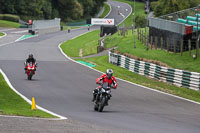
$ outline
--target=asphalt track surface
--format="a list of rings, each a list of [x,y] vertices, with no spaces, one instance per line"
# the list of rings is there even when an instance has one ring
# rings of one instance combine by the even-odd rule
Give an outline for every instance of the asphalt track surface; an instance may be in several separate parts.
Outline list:
[[[104,112],[101,113],[93,111],[93,103],[91,102],[92,96],[92,91],[96,86],[95,79],[101,75],[101,74],[93,70],[71,61],[63,56],[57,46],[62,42],[70,39],[88,31],[85,27],[84,29],[74,30],[69,34],[65,31],[40,36],[2,46],[0,46],[0,67],[5,73],[14,87],[22,94],[31,100],[34,95],[37,105],[44,107],[44,108],[73,120],[81,121],[82,122],[97,125],[114,133],[120,132],[151,133],[200,133],[200,105],[174,97],[137,86],[120,80],[118,80],[118,89],[112,91],[113,98],[109,102],[109,106],[105,107]],[[23,68],[24,68],[23,64],[25,59],[29,53],[33,53],[38,62],[38,68],[31,82],[27,80]],[[108,17],[112,18],[116,18],[118,23],[124,20],[122,16],[117,15],[117,6],[120,5],[122,13],[127,14],[125,9],[129,7],[125,4],[114,2],[110,2],[111,6],[113,10]],[[97,30],[97,27],[92,28]]]

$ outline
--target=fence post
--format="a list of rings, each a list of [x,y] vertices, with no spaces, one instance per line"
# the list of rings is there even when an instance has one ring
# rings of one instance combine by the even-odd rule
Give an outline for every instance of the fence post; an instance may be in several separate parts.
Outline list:
[[[139,28],[137,28],[138,37],[137,35],[139,41]]]
[[[174,38],[174,53],[176,53],[176,40]]]
[[[142,36],[141,34],[142,38],[142,44],[143,42],[143,29],[142,32]]]
[[[188,43],[189,52],[189,56],[191,56],[191,40],[189,40]]]
[[[160,40],[161,42],[161,50],[163,50],[163,40],[162,36]]]
[[[167,38],[167,52],[169,52],[169,38]]]
[[[153,40],[153,36],[151,36],[151,40],[150,45],[151,43],[151,48],[152,50]]]
[[[156,35],[155,40],[155,49],[157,49],[158,37]]]
[[[181,39],[181,50],[180,48],[181,55],[182,57],[183,51],[183,39]]]

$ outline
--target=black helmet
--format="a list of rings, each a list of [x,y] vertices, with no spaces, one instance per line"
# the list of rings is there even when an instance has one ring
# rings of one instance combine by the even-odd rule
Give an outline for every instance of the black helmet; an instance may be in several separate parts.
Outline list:
[[[33,58],[33,54],[29,54],[29,58],[32,59]]]
[[[113,70],[111,69],[107,69],[106,74],[109,80],[110,78],[111,80],[111,78],[113,74]]]

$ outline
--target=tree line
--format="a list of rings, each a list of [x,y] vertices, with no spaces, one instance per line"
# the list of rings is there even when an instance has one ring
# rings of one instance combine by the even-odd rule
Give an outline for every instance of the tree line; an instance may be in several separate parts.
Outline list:
[[[186,9],[194,7],[196,7],[200,4],[200,0],[157,0],[159,1],[151,2],[151,8],[153,9],[154,13],[154,14],[156,17],[167,14],[175,12]]]
[[[93,16],[100,10],[106,0],[0,0],[0,14],[12,14],[19,15],[21,19],[25,20],[32,19],[49,19],[57,17],[62,19],[62,21],[70,21],[82,19]]]

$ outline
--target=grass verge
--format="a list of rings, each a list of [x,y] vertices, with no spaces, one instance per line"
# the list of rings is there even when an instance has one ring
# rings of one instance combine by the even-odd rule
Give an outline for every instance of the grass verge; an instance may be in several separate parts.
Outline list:
[[[101,57],[96,57],[84,59],[75,59],[77,60],[81,60],[92,63],[96,65],[94,68],[103,72],[105,72],[107,68],[112,68],[114,72],[114,76],[115,76],[122,79],[127,80],[134,83],[138,84],[158,90],[171,94],[175,95],[192,100],[198,102],[200,102],[200,92],[184,88],[181,88],[167,83],[161,82],[156,81],[158,80],[151,79],[147,77],[139,75],[135,73],[133,73],[123,68],[121,68],[112,64],[111,65],[108,61],[108,56],[99,56]]]
[[[110,6],[108,4],[104,3],[104,8],[105,8],[103,13],[102,14],[99,18],[104,18],[110,11]]]
[[[38,109],[33,111],[31,109],[31,105],[29,104],[18,95],[8,86],[1,73],[0,74],[0,114],[3,115],[14,115],[21,116],[34,117],[51,118],[55,118],[55,117],[49,114]]]
[[[136,47],[134,50],[133,45],[133,38],[132,31],[129,31],[129,34],[125,36],[127,37],[119,36],[117,35],[119,34],[114,34],[114,35],[109,37],[105,39],[105,43],[107,48],[115,46],[119,48],[116,48],[122,53],[127,53],[133,55],[137,57],[143,58],[151,60],[156,60],[166,64],[171,67],[173,68],[191,71],[196,72],[200,72],[200,63],[199,58],[195,60],[190,56],[189,57],[189,52],[183,52],[183,54],[181,57],[180,53],[172,53],[159,49],[156,50],[154,49],[146,51],[146,46],[143,44],[138,40],[137,41],[137,36],[135,37],[136,39]],[[192,53],[193,55],[195,52],[195,50],[193,50]]]
[[[20,26],[20,24],[15,22],[8,21],[4,20],[0,20],[0,27],[4,27],[13,28],[19,28]]]
[[[95,30],[97,31],[93,31],[81,36],[77,37],[76,39],[70,40],[62,44],[61,47],[65,53],[67,53],[68,56],[73,57],[80,57],[80,51],[82,48],[82,56],[90,55],[92,54],[96,54],[97,52],[98,41],[100,32],[99,30]]]
[[[1,33],[0,31],[0,36],[3,36],[4,34],[5,33]]]

